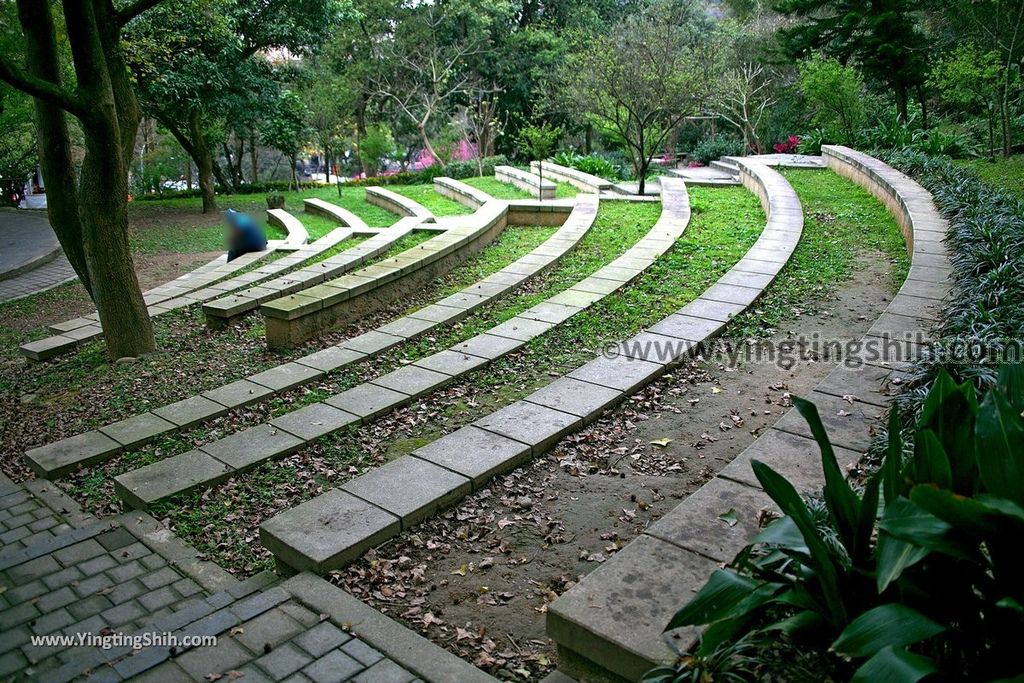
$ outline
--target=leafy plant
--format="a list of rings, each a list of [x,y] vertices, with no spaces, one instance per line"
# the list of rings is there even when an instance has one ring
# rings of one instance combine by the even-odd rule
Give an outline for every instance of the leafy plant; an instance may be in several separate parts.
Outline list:
[[[820,155],[822,146],[826,144],[830,144],[835,140],[827,131],[821,128],[816,128],[800,136],[800,141],[798,147],[798,152],[802,154]]]
[[[1019,634],[1024,631],[1024,556],[1024,367],[1006,363],[997,382],[980,403],[971,382],[956,383],[944,370],[929,392],[909,446],[904,442],[895,411],[891,414],[887,453],[880,468],[859,491],[845,479],[814,404],[801,399],[793,400],[819,445],[825,481],[821,499],[826,514],[820,516],[784,477],[756,459],[752,465],[757,479],[785,516],[769,524],[728,568],[716,571],[705,586],[670,622],[665,631],[685,626],[707,625],[696,657],[705,656],[744,633],[783,635],[822,646],[854,665],[853,682],[913,683],[936,672],[955,680],[994,681],[1024,674],[1024,665],[1017,655]]]
[[[726,156],[738,155],[743,152],[743,143],[739,140],[722,134],[718,134],[704,139],[697,144],[690,155],[691,159],[702,164],[706,165],[713,161]]]
[[[611,180],[624,179],[625,175],[621,166],[618,166],[608,159],[597,155],[580,155],[570,150],[563,150],[552,156],[552,163],[573,168],[592,175]]]

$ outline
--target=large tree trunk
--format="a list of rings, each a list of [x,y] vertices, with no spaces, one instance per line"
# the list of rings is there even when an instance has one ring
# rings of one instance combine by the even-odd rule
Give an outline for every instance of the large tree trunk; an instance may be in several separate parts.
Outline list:
[[[251,171],[250,182],[254,183],[258,182],[258,156],[256,135],[254,131],[251,137],[249,150]]]
[[[417,125],[423,142],[426,149],[437,164],[443,169],[446,167],[444,160],[440,158],[433,147],[426,130],[426,122],[424,122]]]
[[[197,108],[189,116],[190,133],[192,138],[191,142],[194,150],[194,158],[196,162],[200,188],[202,195],[202,213],[212,213],[217,211],[214,177],[214,167],[212,155],[202,130],[201,115]]]
[[[894,93],[898,120],[903,123],[908,122],[908,93],[906,85],[901,83],[894,84]]]

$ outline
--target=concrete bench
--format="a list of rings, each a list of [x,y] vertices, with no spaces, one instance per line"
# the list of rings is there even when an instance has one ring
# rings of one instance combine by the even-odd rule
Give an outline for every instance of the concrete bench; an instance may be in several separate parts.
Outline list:
[[[540,199],[554,199],[557,187],[555,183],[548,180],[544,180],[532,173],[509,166],[495,166],[495,177],[498,181],[508,183],[535,196],[540,192]]]
[[[559,165],[546,161],[541,164],[536,161],[532,161],[530,167],[533,173],[545,178],[549,177],[572,185],[581,191],[598,194],[613,191],[613,183],[607,180],[594,175],[585,173],[576,169]]]
[[[467,184],[448,177],[436,177],[433,182],[435,191],[448,198],[474,209],[478,208],[494,198],[485,192]]]
[[[300,220],[284,209],[267,209],[267,222],[282,228],[286,231],[287,236],[283,243],[280,245],[279,249],[289,251],[293,251],[308,243],[309,237],[308,232]]]
[[[305,211],[338,221],[343,226],[352,228],[356,234],[360,234],[370,228],[364,220],[352,212],[342,207],[318,198],[306,198],[303,201]]]
[[[819,451],[802,416],[792,409],[714,478],[550,606],[547,618],[547,632],[559,645],[561,671],[573,676],[598,668],[633,681],[651,667],[674,658],[660,632],[675,611],[687,603],[715,569],[731,560],[757,534],[758,511],[772,504],[749,468],[752,459],[761,460],[788,478],[803,493],[817,492],[823,484]],[[822,154],[829,167],[866,188],[890,209],[903,229],[913,266],[904,286],[863,340],[920,331],[931,324],[948,289],[949,266],[942,242],[947,227],[926,191],[909,178],[873,158],[843,147],[825,146]],[[816,403],[841,462],[856,462],[869,445],[875,418],[884,412],[890,399],[885,387],[899,363],[869,363],[858,368],[836,367],[807,398]],[[685,649],[696,642],[697,632],[689,629],[672,634],[677,646]],[[741,179],[747,183],[757,161],[737,160]],[[771,207],[771,220],[795,214],[796,207]],[[731,507],[740,523],[730,527],[716,517]],[[775,194],[768,184],[755,191],[762,197]],[[650,329],[654,333],[674,328],[668,321]],[[622,587],[644,586],[643,596]],[[758,268],[762,258],[746,261]],[[856,396],[852,404],[843,397]]]
[[[417,202],[396,192],[378,186],[366,187],[366,197],[367,201],[397,215],[417,218],[424,223],[433,223],[436,219],[430,211]]]

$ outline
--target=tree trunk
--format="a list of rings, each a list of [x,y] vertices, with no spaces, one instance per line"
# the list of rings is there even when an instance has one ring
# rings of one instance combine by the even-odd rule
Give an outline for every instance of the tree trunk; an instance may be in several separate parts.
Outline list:
[[[244,138],[239,136],[236,131],[235,135],[236,141],[235,164],[233,168],[233,175],[235,188],[235,192],[239,191],[244,179],[243,171],[244,149]]]
[[[192,165],[191,158],[187,158],[186,161],[185,173],[186,177],[186,184],[187,190],[191,191],[193,189],[192,174]]]
[[[258,182],[258,155],[256,135],[254,131],[251,136],[249,153],[250,157],[251,174],[250,181],[252,183]]]
[[[442,170],[447,166],[442,159],[437,154],[431,143],[428,135],[426,131],[426,122],[417,125],[423,142],[426,149]]]
[[[202,196],[202,213],[208,213],[217,212],[213,165],[213,159],[202,129],[200,112],[197,108],[189,116],[190,133],[192,138],[192,142]]]
[[[896,102],[897,114],[898,120],[902,123],[907,123],[908,119],[908,94],[906,84],[899,83],[894,86],[894,93]]]
[[[297,164],[297,154],[290,154],[291,168],[291,178],[293,186],[295,191],[298,191],[298,183],[296,166]]]

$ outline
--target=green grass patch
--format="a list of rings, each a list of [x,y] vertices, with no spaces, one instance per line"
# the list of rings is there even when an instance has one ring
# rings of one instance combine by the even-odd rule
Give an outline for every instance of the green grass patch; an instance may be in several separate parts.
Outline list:
[[[994,159],[983,158],[954,161],[956,164],[974,171],[987,183],[1014,196],[1019,199],[1024,200],[1024,155],[1017,155],[1006,158],[998,156]]]
[[[484,192],[497,199],[513,200],[514,199],[531,199],[533,195],[513,185],[499,181],[492,176],[484,176],[480,177],[467,178],[460,181]]]
[[[801,240],[787,264],[752,311],[737,316],[727,329],[727,335],[738,338],[767,336],[796,309],[811,314],[828,301],[827,295],[852,277],[856,256],[882,253],[892,264],[889,287],[894,294],[907,276],[909,260],[901,232],[887,209],[863,188],[831,171],[806,169],[781,169],[799,197],[804,210],[804,228]]]
[[[436,192],[432,184],[421,184],[417,185],[402,185],[388,187],[393,191],[417,202],[429,210],[436,216],[463,215],[472,213],[471,209]]]

